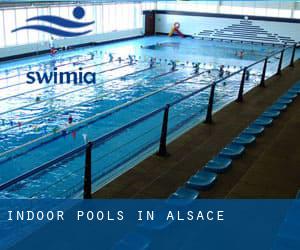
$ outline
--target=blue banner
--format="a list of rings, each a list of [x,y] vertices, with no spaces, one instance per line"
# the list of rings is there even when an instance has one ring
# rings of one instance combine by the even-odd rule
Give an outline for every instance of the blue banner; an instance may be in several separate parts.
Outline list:
[[[167,200],[31,200],[1,200],[0,223],[0,249],[20,249],[24,250],[31,249],[62,249],[66,250],[83,249],[199,249],[209,250],[214,249],[246,250],[261,249],[299,249],[300,239],[300,200],[198,200],[193,202],[185,200],[172,199]]]

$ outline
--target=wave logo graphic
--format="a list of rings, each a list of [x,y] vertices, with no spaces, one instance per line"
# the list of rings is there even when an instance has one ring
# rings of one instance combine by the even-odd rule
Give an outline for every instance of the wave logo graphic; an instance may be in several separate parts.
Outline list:
[[[38,16],[27,19],[26,22],[37,21],[41,21],[45,22],[59,26],[63,28],[76,29],[86,27],[93,24],[94,22],[95,21],[89,22],[84,22],[74,21],[63,18],[56,16],[48,15],[44,15],[42,16]],[[22,30],[28,30],[26,29],[36,30],[52,34],[57,36],[64,37],[73,37],[77,36],[84,35],[91,32],[93,30],[88,30],[80,32],[70,31],[60,29],[44,25],[28,25],[26,26],[20,27],[13,30],[12,31],[12,32],[16,32]],[[85,10],[81,7],[79,6],[73,9],[73,15],[75,19],[82,19],[85,15]]]

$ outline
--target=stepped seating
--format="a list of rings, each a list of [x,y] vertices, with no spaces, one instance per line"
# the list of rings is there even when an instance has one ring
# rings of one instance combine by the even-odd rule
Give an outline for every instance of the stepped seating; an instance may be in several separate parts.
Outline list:
[[[170,202],[173,199],[185,199],[191,202],[199,196],[198,190],[207,190],[214,186],[217,180],[219,174],[225,173],[232,165],[233,160],[241,156],[249,145],[253,144],[256,140],[256,137],[261,135],[268,126],[271,126],[275,118],[277,118],[287,109],[289,104],[293,102],[300,92],[300,81],[292,87],[275,102],[262,113],[257,119],[241,132],[241,134],[234,138],[231,143],[227,145],[211,160],[200,170],[186,181],[185,186],[178,188],[176,192],[169,197]]]
[[[275,44],[283,44],[287,43],[290,44],[295,42],[291,37],[281,36],[278,34],[272,33],[267,31],[263,28],[257,25],[254,25],[252,21],[248,20],[247,21],[241,20],[239,23],[230,25],[222,29],[204,30],[198,33],[198,37],[206,36],[213,39],[227,39],[248,40],[254,42],[259,42]]]

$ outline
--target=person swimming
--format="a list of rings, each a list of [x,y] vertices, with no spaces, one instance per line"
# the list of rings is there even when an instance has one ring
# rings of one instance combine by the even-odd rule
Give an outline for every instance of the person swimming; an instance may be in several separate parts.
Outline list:
[[[129,61],[129,65],[132,65],[134,60],[132,56],[130,54],[128,57]]]
[[[154,60],[151,56],[150,61],[149,67],[152,68],[153,68],[155,62],[155,58]]]
[[[175,71],[176,70],[176,66],[177,66],[175,61],[172,60],[171,62],[172,68],[171,66],[171,71]]]
[[[195,63],[194,66],[194,74],[198,74],[199,72],[200,67],[200,63]]]
[[[219,69],[219,77],[223,77],[224,75],[224,65],[221,65]]]
[[[112,53],[109,53],[109,62],[112,62],[113,61],[113,57]]]
[[[245,79],[248,81],[250,77],[250,71],[247,69],[245,73]]]
[[[71,114],[70,114],[68,118],[68,123],[71,124],[73,123],[73,118]]]

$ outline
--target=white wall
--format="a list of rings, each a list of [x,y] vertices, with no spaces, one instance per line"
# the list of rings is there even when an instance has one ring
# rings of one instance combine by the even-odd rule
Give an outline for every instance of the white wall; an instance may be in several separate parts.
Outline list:
[[[71,46],[83,44],[93,42],[98,42],[98,43],[110,41],[118,39],[130,38],[131,37],[140,36],[144,34],[144,29],[134,29],[132,30],[120,31],[101,34],[98,34],[73,38],[67,38],[58,40],[53,43],[57,47]],[[13,56],[21,54],[31,53],[37,51],[45,50],[49,50],[49,42],[41,42],[39,43],[31,44],[15,46],[3,48],[0,48],[0,58]]]
[[[163,33],[168,33],[173,25],[174,22],[180,22],[181,26],[180,30],[185,34],[190,35],[196,35],[200,32],[207,30],[221,30],[233,24],[240,24],[240,21],[245,21],[245,19],[236,19],[220,17],[210,17],[194,16],[178,15],[160,14],[156,14],[156,32]],[[300,23],[294,23],[280,22],[268,21],[250,20],[253,26],[259,26],[267,32],[273,35],[278,34],[278,36],[290,37],[292,39],[298,42],[300,41]],[[242,37],[241,36],[240,40],[249,40]],[[211,37],[217,38],[217,36],[212,35]]]

